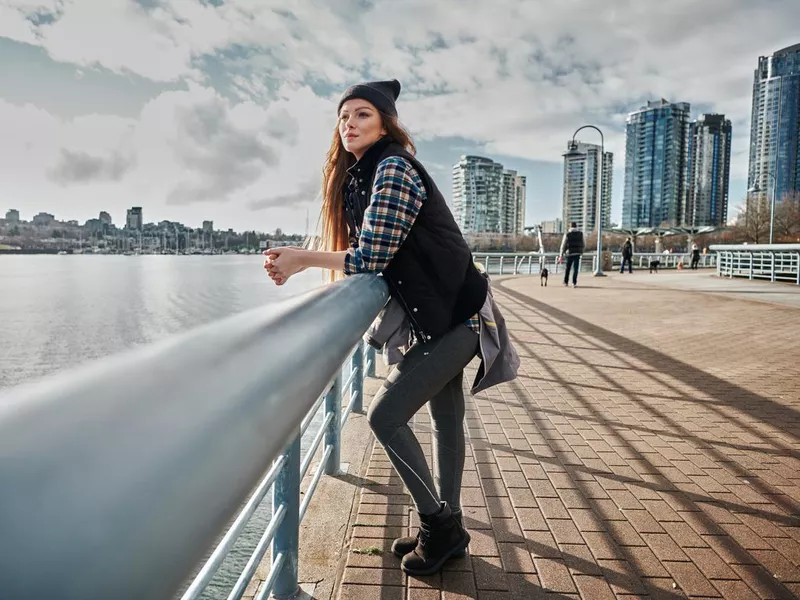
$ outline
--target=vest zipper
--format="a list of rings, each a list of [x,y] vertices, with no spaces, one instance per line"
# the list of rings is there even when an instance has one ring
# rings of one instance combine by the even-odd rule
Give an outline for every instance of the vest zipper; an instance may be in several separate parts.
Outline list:
[[[428,342],[427,341],[426,335],[418,322],[413,315],[413,311],[410,310],[408,305],[404,298],[399,290],[399,286],[393,283],[393,286],[396,292],[397,296],[410,320],[416,329],[419,333],[422,343]]]

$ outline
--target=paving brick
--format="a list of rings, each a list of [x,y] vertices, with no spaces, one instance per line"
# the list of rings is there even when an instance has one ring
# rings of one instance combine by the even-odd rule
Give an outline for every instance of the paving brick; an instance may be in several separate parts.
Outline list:
[[[380,568],[346,567],[343,577],[343,583],[371,585],[399,586],[404,584],[404,579],[402,571],[398,568]]]
[[[575,575],[574,580],[581,595],[584,598],[595,600],[614,600],[617,598],[608,583],[603,577],[588,575]]]
[[[473,569],[476,586],[478,590],[508,591],[507,575],[505,573],[500,559],[492,557],[481,557],[473,559]]]
[[[562,593],[577,593],[577,589],[567,567],[561,559],[549,558],[534,558],[537,573],[543,588],[551,592]]]
[[[759,597],[754,592],[744,581],[738,580],[726,580],[724,581],[712,581],[713,584],[725,600],[758,600]]]
[[[406,596],[406,591],[404,587],[382,586],[359,585],[341,584],[339,600],[405,600]]]
[[[408,591],[408,600],[441,600],[441,591],[438,589],[414,588],[410,588]]]
[[[506,573],[535,573],[535,569],[530,552],[526,543],[500,543],[498,545],[503,567]]]
[[[684,551],[690,559],[708,579],[734,579],[738,576],[712,548],[685,548]]]
[[[588,575],[602,575],[602,570],[587,544],[561,544],[560,548],[563,560],[573,575],[581,574]]]
[[[477,590],[475,584],[474,578],[471,572],[458,572],[444,571],[442,574],[442,600],[474,600],[477,596]]]
[[[713,596],[717,595],[717,591],[696,565],[690,562],[672,562],[668,561],[663,564],[683,592],[690,596]]]

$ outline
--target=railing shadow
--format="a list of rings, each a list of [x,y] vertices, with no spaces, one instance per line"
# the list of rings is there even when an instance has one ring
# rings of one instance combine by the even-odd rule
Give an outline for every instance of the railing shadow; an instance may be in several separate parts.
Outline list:
[[[582,415],[572,415],[577,418],[585,417],[605,426],[617,448],[624,448],[628,456],[632,456],[650,477],[651,481],[645,482],[631,469],[614,465],[601,471],[583,468],[581,459],[543,436],[554,457],[550,459],[530,453],[530,457],[546,463],[549,459],[556,469],[574,473],[583,472],[672,495],[678,510],[694,511],[696,520],[710,532],[720,526],[700,506],[718,505],[728,510],[755,514],[766,519],[793,526],[799,525],[796,516],[800,511],[797,502],[752,474],[715,447],[714,442],[704,440],[651,403],[642,402],[637,389],[630,390],[604,373],[605,366],[598,366],[567,347],[562,349],[591,371],[592,375],[605,381],[611,390],[638,405],[640,410],[665,425],[665,431],[656,431],[655,435],[664,435],[690,440],[722,467],[727,468],[737,478],[747,478],[752,487],[771,501],[784,515],[754,509],[751,505],[731,503],[712,495],[687,494],[672,485],[655,465],[618,431],[629,427],[627,423],[618,425],[599,413],[595,405],[582,397],[580,383],[569,382],[550,365],[551,359],[542,359],[537,362],[556,384],[575,391],[574,399],[582,403]],[[786,431],[781,425],[797,418],[797,411],[790,407],[779,404],[624,337],[508,288],[501,282],[497,287],[510,298],[533,310],[551,326],[569,327],[597,340],[596,351],[615,353],[615,360],[621,360],[635,367],[634,360],[624,360],[626,355],[692,387],[717,401],[712,405],[701,400],[703,408],[755,435],[757,430],[748,423],[726,414],[714,406],[723,403],[736,408],[755,420],[761,419],[779,430]],[[513,384],[534,424],[542,431],[553,425],[546,422],[534,400],[518,381]],[[731,535],[719,538],[727,553],[747,564],[759,564]],[[783,598],[787,591],[780,583],[761,577],[758,582]],[[661,387],[685,397],[680,389],[654,374],[645,374]],[[505,301],[503,308],[508,315],[525,323],[525,317]],[[786,445],[772,441],[779,455],[795,456],[796,452]],[[489,444],[494,449],[518,455],[526,451],[508,446]],[[512,338],[519,347],[524,349],[527,343],[512,331]],[[553,335],[539,331],[538,335],[548,341],[557,342]],[[629,547],[625,552],[629,561],[636,563]],[[581,491],[582,483],[578,477],[577,488]]]

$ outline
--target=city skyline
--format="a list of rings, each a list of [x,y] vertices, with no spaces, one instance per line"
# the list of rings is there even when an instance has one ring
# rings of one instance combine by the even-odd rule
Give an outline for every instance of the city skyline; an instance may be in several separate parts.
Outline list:
[[[316,213],[321,167],[335,122],[335,108],[340,91],[356,80],[396,77],[404,84],[397,108],[419,147],[419,157],[450,199],[451,165],[463,154],[489,156],[528,179],[526,208],[528,224],[561,216],[562,142],[578,127],[589,122],[604,129],[607,150],[623,156],[626,113],[650,99],[661,97],[688,101],[698,113],[724,113],[733,123],[730,206],[742,202],[747,188],[753,71],[759,58],[796,43],[800,6],[792,0],[776,0],[767,7],[736,0],[692,4],[636,6],[622,0],[603,3],[540,4],[505,0],[502,9],[471,3],[413,1],[397,10],[365,4],[357,11],[316,0],[293,8],[233,0],[203,3],[114,1],[92,9],[88,0],[15,2],[0,9],[0,125],[6,133],[0,141],[0,182],[4,202],[29,214],[50,209],[68,220],[107,210],[119,221],[126,207],[144,204],[164,219],[178,221],[213,219],[221,228],[272,227],[303,231],[307,207]],[[624,172],[621,160],[616,160],[611,221],[620,221]],[[347,32],[347,36],[318,36],[320,30]],[[412,32],[395,42],[395,30]]]

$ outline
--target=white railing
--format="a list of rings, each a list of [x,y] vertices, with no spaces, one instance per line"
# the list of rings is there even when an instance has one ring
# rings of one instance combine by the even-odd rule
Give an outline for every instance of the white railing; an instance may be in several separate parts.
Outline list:
[[[542,264],[546,265],[551,273],[558,273],[563,270],[563,263],[559,261],[559,253],[502,253],[474,252],[475,260],[483,264],[488,273],[496,275],[507,275],[540,274]],[[685,254],[635,253],[632,260],[633,268],[648,269],[652,261],[659,261],[659,268],[668,269],[676,269],[681,265],[688,269],[691,263],[691,254]],[[586,252],[581,263],[581,271],[596,271],[596,252]],[[715,267],[717,258],[715,254],[700,255],[699,268]],[[607,256],[611,254],[612,268],[619,268],[622,261],[621,252],[603,253]]]
[[[751,279],[764,279],[772,281],[783,281],[790,282],[800,285],[800,244],[756,244],[752,245],[713,245],[709,248],[718,254],[717,274],[722,277],[741,277]]]

